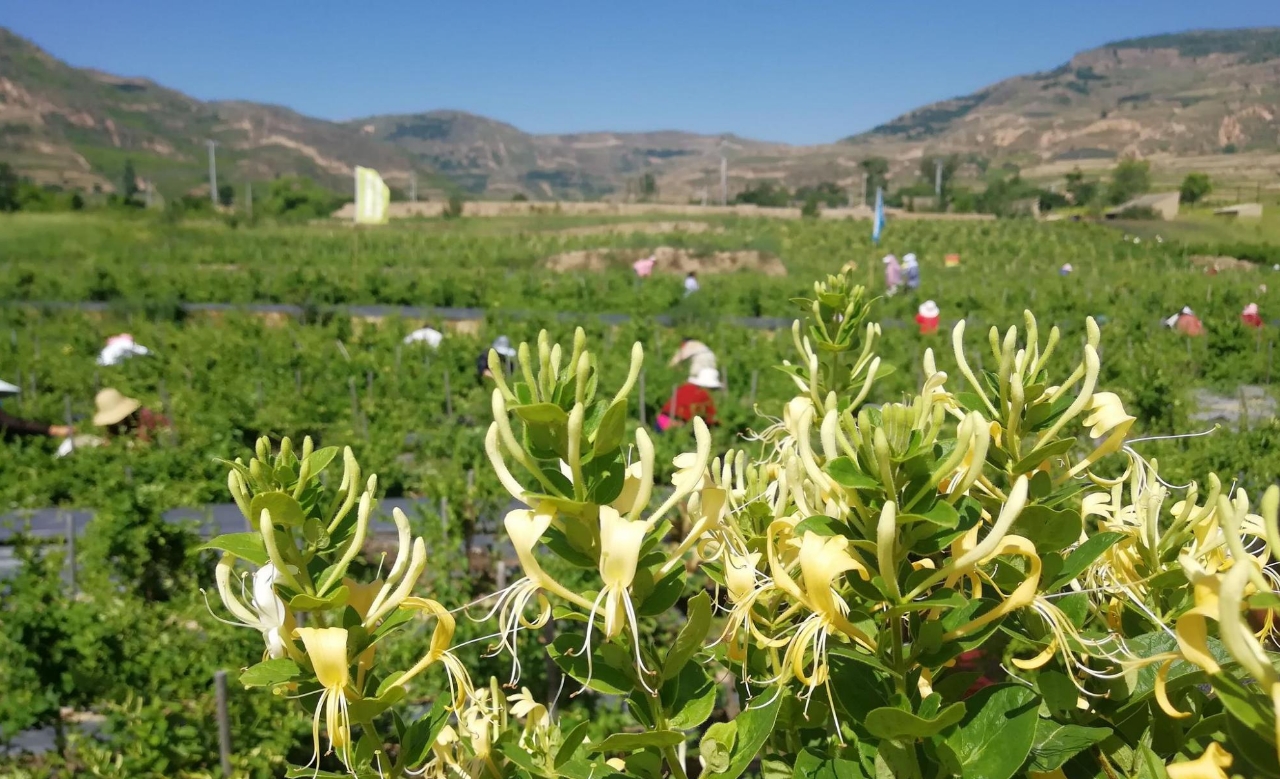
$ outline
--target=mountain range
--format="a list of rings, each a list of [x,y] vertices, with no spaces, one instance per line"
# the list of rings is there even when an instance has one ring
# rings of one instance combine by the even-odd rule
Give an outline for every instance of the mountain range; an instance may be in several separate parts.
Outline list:
[[[40,183],[112,191],[128,159],[143,184],[164,193],[196,190],[207,180],[207,139],[215,142],[220,181],[241,182],[294,174],[307,175],[335,188],[346,188],[355,164],[377,167],[394,188],[407,189],[412,174],[421,197],[436,197],[455,191],[488,198],[621,199],[638,195],[642,178],[651,173],[660,199],[681,201],[719,195],[721,154],[727,159],[730,193],[756,181],[773,180],[791,187],[831,180],[849,188],[861,185],[861,161],[873,155],[889,159],[895,181],[913,178],[922,158],[954,153],[976,167],[1007,163],[1030,166],[1062,161],[1111,160],[1127,155],[1157,158],[1280,149],[1280,28],[1197,31],[1118,41],[1079,54],[1053,70],[1010,78],[968,95],[923,106],[867,131],[829,144],[800,146],[674,131],[632,133],[530,134],[504,122],[459,111],[432,111],[337,122],[308,117],[284,107],[239,101],[201,101],[144,78],[124,77],[68,65],[13,32],[0,28],[0,158]]]

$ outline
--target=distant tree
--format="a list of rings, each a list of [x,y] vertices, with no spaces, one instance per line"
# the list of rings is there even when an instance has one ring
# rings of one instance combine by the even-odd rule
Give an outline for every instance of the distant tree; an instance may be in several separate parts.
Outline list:
[[[451,195],[443,212],[444,218],[449,219],[458,218],[464,215],[465,203],[463,198],[459,193]]]
[[[1078,206],[1084,206],[1094,201],[1098,194],[1099,189],[1096,182],[1086,180],[1082,172],[1077,168],[1066,175],[1066,189],[1073,203]]]
[[[1107,192],[1107,200],[1114,205],[1119,205],[1150,190],[1150,162],[1128,158],[1121,161],[1113,171],[1111,180]]]
[[[639,192],[641,200],[652,200],[657,194],[657,187],[654,175],[650,172],[646,172],[642,176],[639,182]]]
[[[11,165],[0,161],[0,212],[10,212],[18,210],[19,204],[18,197],[19,179]]]
[[[69,208],[76,211],[84,209],[85,202],[81,193],[77,191],[72,193],[68,201]]]
[[[1222,147],[1222,153],[1227,154],[1235,154],[1238,150],[1236,144],[1232,143],[1228,143]]]
[[[120,194],[122,199],[127,202],[133,200],[138,193],[137,178],[133,164],[130,159],[126,159],[124,165],[122,176]]]
[[[530,199],[522,192],[518,192],[513,194],[511,198],[511,202],[525,202]]]
[[[265,214],[288,219],[305,219],[326,218],[344,202],[348,200],[336,195],[309,178],[298,176],[284,176],[272,181],[260,210]],[[193,198],[190,205],[194,206],[197,199]]]
[[[762,181],[751,186],[736,195],[731,202],[735,204],[752,204],[763,207],[785,207],[791,203],[791,193],[784,187],[769,181]]]
[[[805,199],[801,209],[801,216],[804,218],[819,218],[821,211],[819,198],[815,195],[811,195]]]
[[[849,202],[848,191],[833,182],[822,182],[816,185],[800,187],[794,192],[794,198],[805,204],[811,199],[816,199],[820,206],[831,208],[835,208],[847,206]]]
[[[225,207],[229,207],[233,205],[235,196],[235,190],[233,185],[228,183],[219,185],[218,190],[218,196],[219,204]]]
[[[860,164],[867,177],[867,188],[868,198],[871,199],[878,188],[887,189],[889,166],[888,160],[882,157],[871,157],[863,160]]]
[[[1212,191],[1212,183],[1207,173],[1191,172],[1185,177],[1180,188],[1180,199],[1182,203],[1194,204]]]

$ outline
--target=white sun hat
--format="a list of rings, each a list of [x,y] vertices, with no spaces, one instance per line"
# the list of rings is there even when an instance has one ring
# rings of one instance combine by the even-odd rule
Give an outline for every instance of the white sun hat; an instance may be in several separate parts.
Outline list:
[[[720,389],[722,385],[719,371],[714,368],[703,368],[690,378],[690,384],[707,389]]]
[[[505,335],[500,335],[493,343],[491,348],[500,355],[507,358],[513,358],[517,355],[517,351],[509,338]]]
[[[931,318],[939,316],[940,311],[935,301],[931,300],[927,300],[919,306],[918,312],[922,317]]]

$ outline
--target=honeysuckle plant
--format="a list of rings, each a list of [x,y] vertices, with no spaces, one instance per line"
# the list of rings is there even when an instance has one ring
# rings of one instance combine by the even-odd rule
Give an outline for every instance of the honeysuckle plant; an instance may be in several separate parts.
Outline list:
[[[645,356],[636,344],[622,386],[608,391],[581,330],[566,348],[542,334],[535,345],[522,344],[512,373],[491,354],[493,420],[483,444],[500,483],[521,505],[501,522],[521,568],[511,583],[477,603],[446,607],[415,589],[427,554],[398,513],[399,550],[382,580],[356,582],[346,575],[355,560],[382,567],[365,547],[377,491],[347,452],[340,486],[328,490],[318,477],[338,452],[260,448],[253,462],[232,464],[229,486],[252,529],[216,540],[218,593],[234,621],[263,632],[265,660],[246,669],[241,681],[298,697],[314,711],[316,749],[356,776],[573,777],[805,776],[1003,779],[1017,776],[1066,778],[1280,776],[1277,729],[1280,689],[1272,647],[1278,489],[1269,490],[1256,515],[1243,492],[1169,484],[1144,457],[1121,399],[1099,388],[1101,331],[1088,319],[1079,351],[1069,355],[1056,326],[1045,337],[1029,312],[1022,327],[988,333],[991,370],[974,370],[961,322],[946,354],[924,353],[920,392],[870,405],[884,368],[865,291],[844,274],[817,284],[792,332],[798,359],[780,367],[797,385],[795,398],[765,410],[761,429],[727,452],[715,453],[707,426],[694,419],[691,451],[659,464],[650,432],[631,423],[631,399]],[[435,631],[411,668],[385,668],[377,645],[414,617],[435,620]],[[631,727],[603,733],[575,707],[584,695],[624,700]],[[567,677],[566,695],[525,687],[524,669],[549,657]],[[415,678],[441,673],[451,691],[415,719]],[[505,680],[475,685],[467,671],[481,651],[509,664]],[[463,648],[451,646],[456,618],[481,622],[485,636]],[[543,648],[528,638],[552,627],[556,635]]]

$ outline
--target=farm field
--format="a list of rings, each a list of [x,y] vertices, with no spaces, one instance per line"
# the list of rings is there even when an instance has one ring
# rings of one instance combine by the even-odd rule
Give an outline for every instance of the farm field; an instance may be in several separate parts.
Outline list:
[[[1135,421],[1130,439],[1204,432],[1215,424],[1197,416],[1197,396],[1207,391],[1234,400],[1248,385],[1269,401],[1279,377],[1280,276],[1268,264],[1209,275],[1190,258],[1235,240],[1270,258],[1263,236],[1215,231],[1187,239],[1078,223],[892,221],[877,248],[866,222],[716,218],[689,229],[687,217],[646,221],[683,227],[669,232],[588,230],[620,221],[546,215],[524,219],[417,220],[364,231],[334,224],[237,226],[89,216],[0,216],[0,377],[23,389],[2,408],[18,417],[90,427],[95,391],[111,386],[170,417],[174,426],[150,443],[85,449],[55,459],[57,441],[35,437],[0,442],[0,513],[54,507],[97,512],[77,550],[77,596],[67,595],[63,546],[15,540],[23,565],[4,591],[0,648],[0,743],[32,727],[54,727],[58,748],[40,756],[0,755],[4,776],[204,776],[219,770],[212,674],[257,662],[262,635],[217,621],[205,605],[216,557],[189,530],[160,520],[166,509],[229,502],[227,462],[249,457],[264,436],[270,449],[310,437],[316,448],[350,446],[365,475],[377,473],[376,497],[445,498],[450,509],[409,517],[431,554],[419,589],[452,608],[494,593],[511,561],[504,539],[478,568],[465,552],[476,533],[503,535],[501,513],[512,498],[485,456],[485,436],[493,416],[493,384],[477,377],[476,359],[499,334],[534,344],[542,330],[567,349],[580,325],[598,360],[601,392],[626,383],[630,344],[643,344],[646,365],[627,405],[626,436],[655,417],[685,372],[666,363],[683,336],[695,336],[715,350],[727,387],[714,393],[721,423],[710,431],[712,452],[756,447],[797,387],[778,366],[797,357],[790,332],[744,326],[743,318],[797,318],[817,282],[856,262],[850,277],[874,298],[885,292],[880,256],[914,252],[923,268],[921,290],[871,301],[867,321],[881,323],[881,372],[865,401],[879,407],[919,393],[930,348],[940,370],[958,377],[950,326],[966,322],[965,357],[978,373],[997,372],[986,331],[1024,325],[1023,310],[1034,310],[1042,336],[1057,325],[1062,346],[1044,363],[1049,374],[1065,378],[1078,365],[1090,316],[1100,325],[1098,391],[1114,392]],[[1280,475],[1280,422],[1246,414],[1206,436],[1132,444],[1174,485],[1213,473],[1257,496]],[[311,708],[233,683],[230,704],[236,775],[274,777],[312,757]],[[629,263],[664,247],[712,267],[728,253],[749,252],[781,265],[784,276],[746,270],[700,274],[701,291],[685,298],[680,272],[637,279]],[[595,742],[626,725],[621,698],[586,694],[571,699],[572,679],[559,716],[588,721]],[[378,645],[379,662],[405,669],[433,634],[417,620]],[[654,437],[658,482],[678,476],[671,459],[697,445],[688,427]],[[94,361],[108,336],[128,331],[155,354],[105,368]],[[425,309],[480,309],[477,319],[356,315],[335,306],[409,306]],[[556,664],[528,663],[521,684],[549,699],[562,681]],[[299,315],[184,310],[182,303],[292,304]],[[1186,305],[1204,322],[1204,337],[1184,339],[1161,322]],[[936,335],[919,335],[912,317],[925,299],[938,301],[944,328]],[[602,271],[551,270],[550,259],[571,252],[591,252]],[[509,659],[466,657],[473,679],[506,678]],[[437,675],[411,692],[413,707],[446,696],[451,682]],[[491,636],[497,622],[459,620],[454,644]],[[426,324],[446,333],[439,349],[401,342],[407,333]],[[85,736],[63,710],[100,717],[99,736]],[[350,574],[372,580],[381,565],[374,553],[353,563]],[[653,615],[654,631],[671,639],[681,627],[671,612]],[[566,582],[580,582],[582,569],[559,557],[548,564]],[[1238,314],[1253,301],[1269,325],[1247,329]],[[1098,464],[1099,475],[1124,470],[1117,457]],[[1083,433],[1070,452],[1083,458],[1091,447]],[[525,649],[539,646],[536,630],[518,637]],[[943,267],[950,253],[960,254],[960,267]],[[324,476],[336,483],[341,457]],[[323,769],[342,770],[331,755]]]

